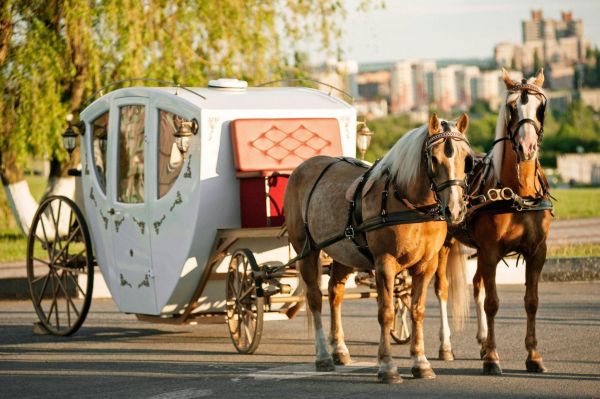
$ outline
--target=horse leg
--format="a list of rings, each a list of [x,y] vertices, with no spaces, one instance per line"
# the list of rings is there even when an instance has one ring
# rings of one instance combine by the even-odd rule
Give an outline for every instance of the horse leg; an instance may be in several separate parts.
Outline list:
[[[397,264],[396,259],[391,256],[386,254],[377,258],[375,263],[378,310],[378,319],[381,331],[378,353],[378,358],[379,368],[377,377],[380,382],[393,384],[402,382],[396,366],[391,354],[391,338],[390,333],[395,315],[393,304],[395,276],[397,269]]]
[[[322,307],[322,294],[320,288],[320,268],[318,263],[319,251],[313,251],[300,262],[300,273],[306,285],[307,290],[306,295],[309,309],[312,314],[314,324],[315,334],[316,359],[315,363],[317,371],[334,371],[335,367],[331,356],[328,351],[326,338],[323,329],[321,313]]]
[[[545,262],[546,254],[546,243],[544,242],[537,250],[534,254],[525,258],[526,262],[526,291],[524,301],[527,314],[527,332],[525,341],[525,345],[528,352],[528,356],[526,362],[526,368],[528,372],[536,372],[541,373],[548,372],[543,363],[542,358],[537,349],[537,341],[535,329],[536,318],[536,314],[538,306],[538,283],[541,272]]]
[[[437,259],[434,260],[424,267],[424,271],[414,275],[412,281],[412,296],[411,313],[413,325],[413,333],[411,343],[411,355],[413,359],[413,365],[411,372],[415,378],[432,379],[436,377],[425,355],[424,344],[423,323],[425,311],[427,289],[436,269]]]
[[[452,351],[450,339],[451,335],[448,319],[447,307],[448,295],[448,282],[446,274],[446,269],[450,247],[444,245],[440,250],[439,254],[438,267],[436,272],[435,285],[435,292],[440,305],[440,317],[441,323],[439,335],[440,341],[439,356],[439,360],[450,361],[454,360],[454,355]]]
[[[332,357],[336,365],[346,365],[351,363],[351,360],[348,349],[345,343],[344,334],[342,325],[341,308],[345,290],[345,284],[353,269],[343,265],[334,261],[331,267],[330,277],[328,286],[329,300],[331,315],[331,322],[330,341],[332,348]]]
[[[495,331],[495,319],[499,306],[499,299],[497,293],[495,277],[497,264],[500,259],[499,255],[495,257],[492,251],[480,251],[478,262],[478,268],[482,273],[483,281],[485,288],[485,292],[484,309],[486,314],[488,329],[487,337],[483,345],[485,352],[483,356],[483,374],[488,375],[501,375],[502,371],[499,364],[499,357],[496,350]]]
[[[485,289],[483,285],[483,279],[478,267],[473,279],[473,293],[476,306],[477,320],[477,331],[476,338],[480,346],[480,357],[482,360],[485,353],[485,341],[488,330],[487,322],[484,309],[485,293]]]

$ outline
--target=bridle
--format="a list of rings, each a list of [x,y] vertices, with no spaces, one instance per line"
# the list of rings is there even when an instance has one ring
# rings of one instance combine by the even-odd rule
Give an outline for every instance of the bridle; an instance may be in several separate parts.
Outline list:
[[[471,156],[471,164],[469,170],[465,170],[466,174],[464,180],[454,179],[450,179],[438,184],[435,181],[435,175],[433,171],[431,150],[436,145],[447,140],[452,140],[463,141],[470,145],[465,136],[461,133],[450,131],[446,122],[441,122],[444,127],[444,132],[433,135],[425,142],[423,155],[426,165],[426,173],[430,183],[430,188],[434,195],[436,202],[440,203],[439,193],[444,190],[453,186],[459,186],[463,188],[463,192],[466,197],[467,193],[467,181],[468,175],[473,169],[473,159]]]
[[[527,100],[527,95],[530,94],[542,97],[542,101],[536,113],[537,122],[530,118],[519,119],[511,130],[512,112],[506,112],[506,124],[508,132],[508,138],[511,142],[514,151],[517,152],[517,146],[516,138],[521,127],[526,124],[532,125],[538,138],[538,146],[540,146],[543,138],[544,128],[544,120],[545,110],[547,102],[547,98],[540,88],[534,85],[526,83],[525,78],[521,84],[516,85],[507,90],[510,93],[520,93],[526,104]]]

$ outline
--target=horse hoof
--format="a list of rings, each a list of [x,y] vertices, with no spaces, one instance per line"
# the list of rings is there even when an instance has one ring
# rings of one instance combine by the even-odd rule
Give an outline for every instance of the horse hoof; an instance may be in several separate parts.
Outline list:
[[[399,384],[403,382],[402,378],[401,377],[398,372],[387,372],[379,371],[377,375],[377,378],[379,382],[386,384]]]
[[[439,350],[439,360],[448,361],[454,361],[455,359],[454,355],[452,350]]]
[[[337,365],[347,365],[352,363],[350,355],[347,353],[333,353],[332,355],[334,364]]]
[[[541,359],[537,360],[526,359],[526,368],[528,372],[539,373],[544,373],[548,371],[547,369],[544,365]]]
[[[436,378],[436,374],[434,372],[431,368],[427,368],[411,367],[411,372],[415,378],[422,379],[434,379]]]
[[[483,374],[486,375],[498,375],[496,376],[502,375],[502,371],[500,367],[498,362],[491,361],[487,361],[483,363]]]
[[[335,367],[332,358],[328,358],[326,359],[316,360],[315,363],[316,367],[316,371],[321,372],[326,372],[335,371]]]

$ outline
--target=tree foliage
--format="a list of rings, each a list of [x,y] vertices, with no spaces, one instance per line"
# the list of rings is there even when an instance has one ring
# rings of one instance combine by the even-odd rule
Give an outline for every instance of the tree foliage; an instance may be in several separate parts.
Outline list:
[[[565,112],[560,114],[547,111],[544,124],[544,137],[540,154],[540,161],[544,167],[556,167],[556,155],[576,152],[579,146],[586,152],[600,152],[600,115],[579,101],[574,101]],[[420,124],[411,122],[408,116],[392,116],[368,122],[374,133],[371,146],[366,156],[368,160],[372,161],[384,155],[401,136]],[[474,151],[481,152],[489,151],[494,140],[496,123],[498,114],[492,111],[483,103],[476,103],[469,111],[470,121],[467,134]],[[440,115],[452,119],[457,115]]]
[[[225,76],[238,77],[255,84],[280,77],[295,76],[301,72],[296,65],[299,43],[310,41],[320,43],[324,52],[336,54],[335,42],[341,33],[340,23],[347,11],[341,0],[225,0],[217,1],[195,0],[4,0],[0,8],[0,147],[0,164],[4,179],[7,171],[25,163],[29,156],[46,157],[60,161],[67,159],[59,139],[68,113],[77,114],[85,105],[84,100],[101,87],[115,80],[132,77],[151,77],[192,85],[205,85],[209,79]]]

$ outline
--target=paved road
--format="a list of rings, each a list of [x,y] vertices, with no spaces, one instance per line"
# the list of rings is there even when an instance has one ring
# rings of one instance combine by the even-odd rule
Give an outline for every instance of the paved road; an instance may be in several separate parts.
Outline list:
[[[544,283],[540,285],[541,306],[538,315],[539,345],[550,373],[532,376],[524,371],[524,349],[525,315],[522,302],[524,288],[520,286],[500,286],[501,307],[497,321],[497,334],[504,375],[500,377],[482,377],[475,336],[474,318],[470,320],[464,332],[454,334],[454,348],[458,360],[451,362],[431,361],[438,377],[433,382],[411,379],[408,346],[394,346],[400,372],[406,378],[402,385],[388,386],[376,383],[374,361],[377,350],[378,332],[374,300],[348,301],[344,309],[347,340],[355,365],[319,375],[313,372],[313,340],[308,334],[304,314],[294,320],[266,322],[261,345],[255,355],[235,354],[224,325],[176,326],[147,324],[137,321],[134,316],[118,313],[111,300],[94,300],[87,322],[74,337],[66,338],[33,335],[31,326],[36,317],[27,301],[0,301],[0,398],[111,397],[178,399],[206,397],[233,398],[289,398],[482,397],[600,397],[600,282],[584,283]],[[438,310],[430,290],[426,327],[427,354],[432,360],[437,353]]]

